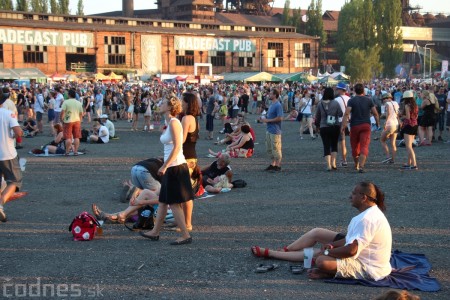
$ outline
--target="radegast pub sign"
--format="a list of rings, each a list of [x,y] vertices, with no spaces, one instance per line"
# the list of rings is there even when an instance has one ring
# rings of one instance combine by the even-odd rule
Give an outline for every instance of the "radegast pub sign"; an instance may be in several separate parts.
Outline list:
[[[240,39],[218,38],[208,37],[174,36],[175,50],[185,50],[208,51],[213,51],[236,52],[256,52],[256,44],[254,41],[247,39]]]
[[[52,31],[32,30],[6,29],[0,29],[0,44],[12,44],[31,45],[54,46],[88,47],[89,48],[93,47],[93,33],[69,32],[60,32]]]

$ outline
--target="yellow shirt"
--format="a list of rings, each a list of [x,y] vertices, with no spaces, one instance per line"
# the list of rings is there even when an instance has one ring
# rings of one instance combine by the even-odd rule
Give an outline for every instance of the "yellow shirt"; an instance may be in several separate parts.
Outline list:
[[[80,116],[83,112],[83,108],[81,103],[75,99],[72,98],[65,101],[64,102],[62,106],[62,111],[64,111],[64,115],[63,120],[64,123],[71,123],[81,121]]]

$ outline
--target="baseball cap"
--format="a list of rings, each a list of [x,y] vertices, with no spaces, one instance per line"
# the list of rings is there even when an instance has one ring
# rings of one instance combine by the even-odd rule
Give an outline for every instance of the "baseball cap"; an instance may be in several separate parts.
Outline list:
[[[340,89],[345,90],[347,89],[347,85],[345,83],[341,82],[340,82],[336,85],[336,89]]]
[[[401,98],[413,98],[414,96],[413,91],[409,90],[407,92],[406,90],[403,94],[403,97]]]
[[[106,114],[102,114],[100,117],[100,119],[108,119],[108,115]]]
[[[393,99],[393,97],[391,93],[386,93],[382,95],[382,98],[383,100],[389,98]]]

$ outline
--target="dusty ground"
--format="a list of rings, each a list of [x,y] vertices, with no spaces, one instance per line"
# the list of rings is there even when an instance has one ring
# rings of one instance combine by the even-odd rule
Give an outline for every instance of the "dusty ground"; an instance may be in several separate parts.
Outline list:
[[[47,135],[25,140],[25,148],[18,153],[28,160],[24,181],[24,190],[29,192],[28,197],[6,204],[6,211],[9,221],[0,225],[1,257],[0,297],[15,296],[46,298],[52,296],[89,298],[95,296],[107,299],[209,299],[213,297],[217,299],[371,299],[387,289],[332,284],[309,280],[306,275],[292,275],[288,270],[289,263],[282,261],[279,269],[263,274],[254,274],[254,269],[262,261],[251,256],[249,247],[254,244],[276,248],[285,245],[313,227],[326,227],[336,231],[343,231],[357,211],[349,205],[348,196],[355,183],[364,179],[369,179],[380,185],[387,195],[388,218],[393,230],[394,248],[406,252],[425,253],[433,265],[432,275],[438,278],[443,288],[439,293],[416,293],[424,299],[450,299],[450,237],[449,172],[450,164],[448,144],[437,143],[431,147],[416,148],[420,171],[400,171],[399,167],[406,157],[404,148],[400,148],[396,166],[379,164],[383,158],[379,141],[373,141],[366,174],[356,174],[351,167],[331,173],[324,172],[321,141],[300,140],[298,136],[298,123],[288,122],[283,123],[283,171],[277,175],[261,171],[269,164],[264,149],[264,126],[254,123],[254,116],[248,117],[254,126],[257,134],[256,156],[250,159],[236,159],[232,164],[236,179],[243,178],[248,182],[248,187],[195,202],[193,244],[175,247],[167,245],[176,238],[176,233],[162,232],[160,242],[152,242],[144,239],[120,225],[106,225],[103,235],[90,242],[73,242],[68,227],[74,216],[85,210],[89,211],[93,201],[106,211],[117,211],[125,206],[118,200],[122,180],[129,177],[131,166],[141,159],[163,155],[158,133],[131,132],[129,123],[122,121],[116,123],[120,139],[107,145],[82,144],[89,151],[84,156],[40,158],[26,154],[30,149],[38,147],[51,139]],[[205,157],[208,147],[220,150],[203,139],[198,144],[199,163],[204,166],[213,161]]]

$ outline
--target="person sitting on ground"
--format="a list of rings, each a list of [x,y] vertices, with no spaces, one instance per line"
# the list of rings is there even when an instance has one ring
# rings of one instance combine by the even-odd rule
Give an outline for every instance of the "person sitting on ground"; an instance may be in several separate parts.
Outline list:
[[[392,232],[388,221],[383,213],[386,209],[384,201],[384,194],[379,187],[370,182],[358,182],[354,188],[350,197],[351,203],[360,213],[352,219],[348,227],[348,231],[346,235],[321,228],[316,228],[308,232],[291,244],[281,250],[275,251],[254,246],[250,249],[254,256],[292,261],[304,261],[303,249],[312,247],[318,243],[322,244],[322,249],[314,249],[315,267],[309,271],[309,278],[314,279],[334,277],[373,280],[377,281],[383,279],[391,273],[390,259],[392,246]]]
[[[24,122],[22,129],[24,133],[24,136],[29,137],[34,137],[39,131],[36,122],[30,117],[28,117]]]
[[[63,128],[61,124],[57,123],[58,124],[54,124],[53,128],[56,133],[54,139],[51,143],[44,147],[43,151],[45,151],[45,147],[48,149],[48,153],[57,154],[61,154],[61,155],[66,153],[65,148],[65,141],[63,137]]]
[[[225,153],[222,155],[208,167],[202,169],[202,176],[203,186],[208,192],[208,186],[212,187],[217,183],[213,181],[217,177],[221,175],[226,175],[229,183],[231,183],[233,174],[230,165],[229,167],[230,161],[230,156]]]
[[[113,139],[116,138],[115,131],[115,125],[108,119],[108,115],[106,114],[102,114],[100,117],[100,123],[102,124],[108,129],[109,133],[109,139]]]
[[[239,126],[233,128],[235,129],[230,133],[226,133],[226,134],[225,138],[219,141],[213,143],[216,145],[221,145],[226,144],[230,145],[233,142],[239,139],[240,139],[242,133],[241,131],[241,127],[245,125],[249,126],[250,128],[250,133],[254,142],[255,142],[256,138],[255,132],[248,122],[241,122]],[[229,126],[229,123],[225,124]]]
[[[109,132],[106,126],[102,125],[99,121],[94,121],[94,123],[93,127],[94,131],[92,135],[89,136],[88,141],[88,142],[101,144],[105,144],[109,142]]]
[[[220,152],[214,152],[209,148],[209,153],[214,156],[218,157],[224,153],[228,154],[232,157],[251,157],[253,153],[254,147],[253,137],[250,132],[250,125],[244,125],[240,128],[241,133],[238,139],[237,139],[229,145],[228,145],[224,151]]]

